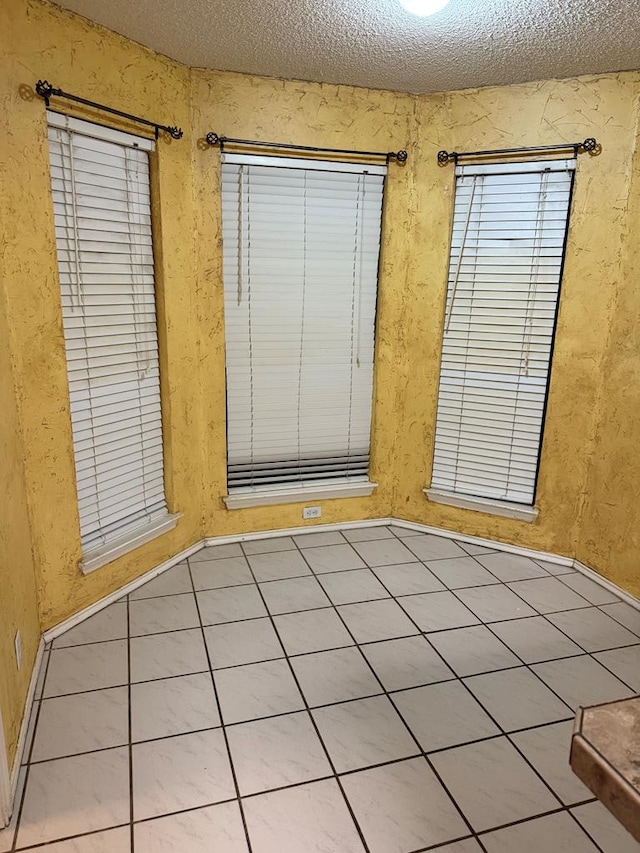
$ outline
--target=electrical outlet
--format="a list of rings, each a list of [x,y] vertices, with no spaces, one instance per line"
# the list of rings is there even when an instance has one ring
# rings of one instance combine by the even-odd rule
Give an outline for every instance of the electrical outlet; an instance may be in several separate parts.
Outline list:
[[[14,646],[15,644],[15,652],[17,667],[19,669],[21,668],[22,656],[22,647],[20,631],[18,630],[15,635]]]
[[[320,506],[313,506],[311,507],[305,507],[303,510],[303,519],[308,519],[321,518],[322,510]]]

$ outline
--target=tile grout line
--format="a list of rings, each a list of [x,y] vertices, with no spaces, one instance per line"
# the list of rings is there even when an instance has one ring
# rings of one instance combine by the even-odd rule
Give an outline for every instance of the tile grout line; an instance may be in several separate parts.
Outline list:
[[[282,647],[285,660],[305,708],[307,717],[313,727],[330,767],[334,778],[339,788],[346,806],[362,844],[365,853],[370,853],[370,849],[336,770],[335,764],[323,739],[317,724],[289,657],[287,650],[276,625],[275,620],[268,607],[262,591],[255,577],[254,570],[245,553],[254,582],[266,611],[272,627]],[[295,551],[301,554],[301,550],[293,539],[295,547]],[[241,547],[244,554],[244,548],[241,542]],[[305,559],[305,564],[311,568]]]
[[[202,641],[208,664],[210,677],[220,723],[220,728],[224,739],[225,747],[233,782],[235,793],[235,802],[237,802],[243,827],[248,853],[252,853],[252,846],[242,800],[241,800],[238,782],[227,733],[223,724],[222,710],[212,667],[199,605],[195,592],[195,588],[191,571],[191,567],[187,557],[188,570],[189,576],[196,601],[196,606],[200,623],[200,632]]]
[[[131,670],[130,603],[128,595],[126,598],[127,640],[127,693],[128,715],[127,725],[128,727],[128,752],[129,774],[129,791],[130,821],[129,832],[131,853],[135,853],[134,810],[134,787],[133,764],[132,727],[132,703]]]

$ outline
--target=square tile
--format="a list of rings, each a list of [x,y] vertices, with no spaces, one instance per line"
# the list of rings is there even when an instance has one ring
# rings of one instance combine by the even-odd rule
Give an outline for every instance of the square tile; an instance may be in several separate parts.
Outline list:
[[[256,584],[248,586],[230,587],[197,592],[196,595],[203,625],[212,625],[267,616],[267,612]]]
[[[201,629],[192,629],[184,631],[134,638],[130,642],[131,670],[131,682],[137,682],[207,671],[209,668]]]
[[[500,734],[500,730],[477,702],[459,681],[450,681],[400,692],[393,695],[392,699],[407,724],[424,750],[428,752],[494,736]]]
[[[502,585],[479,587],[458,590],[456,595],[484,622],[492,622],[510,619],[515,619],[538,615],[533,609],[508,588]]]
[[[270,614],[278,614],[328,607],[331,603],[315,577],[309,576],[268,582],[260,584],[260,588]]]
[[[422,561],[426,561],[466,556],[465,551],[451,539],[430,534],[421,534],[421,535],[404,540],[413,553]]]
[[[492,625],[492,631],[497,634],[526,664],[582,654],[582,650],[545,618],[538,616],[528,618],[496,623]]]
[[[472,838],[468,838],[461,841],[455,842],[453,844],[438,848],[437,853],[481,853],[481,849],[477,841]]]
[[[585,655],[577,657],[537,664],[533,664],[531,668],[542,678],[544,682],[574,710],[580,707],[628,698],[635,694],[592,657]]]
[[[510,582],[548,576],[548,572],[532,559],[526,557],[505,552],[477,556],[478,561],[501,581]]]
[[[375,568],[375,573],[392,595],[407,595],[438,591],[445,589],[442,584],[422,563],[409,563]]]
[[[132,738],[134,742],[167,737],[220,726],[220,721],[210,672],[195,674],[131,685],[131,716]]]
[[[327,546],[334,545],[345,544],[345,539],[339,531],[320,532],[302,534],[293,537],[294,542],[299,548],[304,549],[312,547]]]
[[[243,556],[242,546],[238,543],[231,543],[214,546],[208,546],[203,548],[188,558],[190,563],[215,559],[221,559],[240,556]]]
[[[276,627],[287,654],[295,655],[353,645],[353,640],[340,618],[333,608],[282,615],[274,617]]]
[[[640,637],[640,609],[636,609],[625,602],[605,605],[599,608],[608,615]]]
[[[131,849],[130,834],[130,827],[126,826],[86,835],[77,836],[66,841],[55,842],[46,846],[46,853],[130,853]],[[42,848],[36,849],[42,853]]]
[[[134,744],[132,750],[133,772],[133,811],[135,821],[231,799],[235,796],[235,788],[223,733],[219,728],[209,731],[190,733],[164,739]]]
[[[23,808],[17,839],[17,847],[24,847],[101,829],[128,822],[130,815],[129,782],[129,755],[127,746],[94,753],[49,761],[31,766],[26,787]]]
[[[367,601],[390,597],[389,593],[370,569],[362,569],[352,571],[323,574],[319,576],[320,583],[331,600],[335,604],[344,604]]]
[[[419,749],[387,696],[378,696],[315,709],[312,713],[323,741],[328,751],[337,773],[341,773],[416,755]]]
[[[211,560],[202,560],[191,564],[191,572],[194,588],[198,590],[208,590],[254,583],[247,559],[243,556]]]
[[[120,687],[42,700],[31,761],[41,761],[128,744],[128,691],[126,687]]]
[[[417,560],[415,556],[399,539],[394,538],[362,542],[354,544],[354,548],[370,567],[407,563]]]
[[[455,589],[494,584],[498,583],[496,578],[471,557],[456,557],[426,562],[430,571],[439,578],[448,589]]]
[[[591,607],[583,610],[552,614],[547,618],[578,644],[587,652],[602,651],[613,648],[637,643],[637,637],[609,616],[596,607]]]
[[[428,639],[459,677],[467,676],[521,665],[520,660],[484,626],[479,625],[432,634]]]
[[[191,579],[187,562],[183,561],[175,566],[163,572],[137,589],[129,595],[130,601],[149,598],[192,592],[192,588]]]
[[[433,593],[404,597],[400,598],[398,602],[423,632],[437,631],[477,624],[479,620],[473,613],[450,592],[437,592]]]
[[[566,813],[549,815],[483,835],[482,841],[488,853],[538,853],[542,850],[562,851],[562,853],[598,853],[598,849],[591,842],[579,825]]]
[[[160,633],[198,627],[200,623],[194,594],[191,593],[131,601],[129,605],[129,620],[131,637]]]
[[[253,853],[338,853],[364,853],[364,848],[338,785],[335,780],[325,780],[279,791],[275,791],[249,798],[243,803]]]
[[[259,662],[284,657],[284,652],[269,617],[205,627],[204,632],[211,665],[213,669]]]
[[[127,640],[119,640],[66,648],[52,649],[43,694],[45,698],[55,696],[124,685],[128,683]]]
[[[248,560],[257,582],[283,579],[311,574],[311,570],[298,549],[264,553],[257,553],[253,556],[249,556]]]
[[[380,525],[366,527],[346,529],[342,531],[345,538],[350,542],[359,542],[394,538],[394,534],[388,526]]]
[[[342,785],[364,835],[371,853],[407,853],[468,834],[467,827],[442,786],[424,758],[416,758],[405,761],[362,771],[343,777]]]
[[[639,845],[621,824],[617,820],[599,801],[575,807],[571,810],[579,822],[605,853],[638,853]]]
[[[565,805],[569,805],[587,800],[593,796],[573,772],[569,763],[569,756],[573,726],[573,719],[528,730],[511,735],[510,738],[560,798]]]
[[[254,555],[285,551],[288,550],[295,551],[296,547],[291,537],[272,537],[270,538],[258,539],[246,541],[241,544],[246,555]]]
[[[296,677],[309,706],[316,706],[345,701],[381,693],[382,688],[359,650],[355,646],[296,657],[291,660]]]
[[[229,724],[301,710],[305,707],[286,660],[277,660],[216,671],[214,676],[224,723]]]
[[[245,833],[238,802],[229,802],[145,821],[134,826],[135,853],[214,853],[248,853]]]
[[[404,638],[391,640],[362,646],[361,649],[387,691],[401,690],[454,678],[454,674],[422,636],[411,636]]]
[[[354,569],[365,568],[365,564],[350,544],[340,544],[305,550],[305,557],[315,574],[321,574],[333,572],[346,571]]]
[[[552,810],[559,806],[556,799],[505,737],[485,741],[445,751],[432,756],[433,763],[441,778],[476,832],[486,830]]]
[[[480,702],[505,731],[512,731],[574,717],[573,711],[559,699],[526,666],[515,669],[506,670],[465,678],[464,682]]]
[[[597,605],[612,603],[619,603],[620,599],[607,589],[595,581],[578,572],[561,577],[561,581],[592,604]]]
[[[372,642],[416,634],[417,630],[398,604],[392,599],[384,599],[378,601],[338,606],[338,611],[358,643]]]
[[[588,607],[589,603],[583,598],[555,577],[547,577],[509,583],[508,587],[540,613],[544,614],[573,609]]]
[[[630,686],[636,692],[640,693],[640,645],[636,645],[598,653],[593,656],[620,679]]]
[[[125,602],[116,602],[67,631],[53,641],[53,649],[127,638],[127,606]]]
[[[332,775],[332,770],[321,743],[307,712],[301,712],[231,726],[226,729],[229,742],[229,746],[241,796],[305,782]]]

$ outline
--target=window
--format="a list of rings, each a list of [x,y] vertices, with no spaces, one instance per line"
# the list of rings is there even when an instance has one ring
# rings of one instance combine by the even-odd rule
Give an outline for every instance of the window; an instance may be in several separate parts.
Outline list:
[[[574,160],[457,166],[456,189],[431,490],[532,506],[534,502],[541,442],[575,161]]]
[[[85,559],[154,527],[168,518],[163,484],[163,457],[151,220],[148,153],[154,145],[150,141],[48,112],[51,177],[62,306],[82,546]]]
[[[296,159],[225,154],[222,169],[222,192],[227,389],[228,482],[229,492],[265,488],[301,489],[309,485],[368,482],[378,262],[385,167]]]

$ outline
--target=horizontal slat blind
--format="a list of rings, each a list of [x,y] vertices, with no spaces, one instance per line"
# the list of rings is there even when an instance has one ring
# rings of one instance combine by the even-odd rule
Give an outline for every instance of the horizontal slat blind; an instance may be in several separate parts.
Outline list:
[[[575,160],[458,167],[436,427],[432,488],[455,493],[532,505],[534,499],[543,420]]]
[[[228,488],[305,483],[309,481],[367,477],[369,457],[377,280],[384,174],[385,168],[289,159],[241,157],[228,155],[222,165],[222,187],[227,388]]]
[[[51,177],[67,364],[82,545],[85,554],[130,533],[167,513],[164,493],[162,437],[151,225],[148,153],[137,146],[140,141],[148,150],[148,142],[126,134],[118,134],[87,123],[50,115],[49,142]]]

